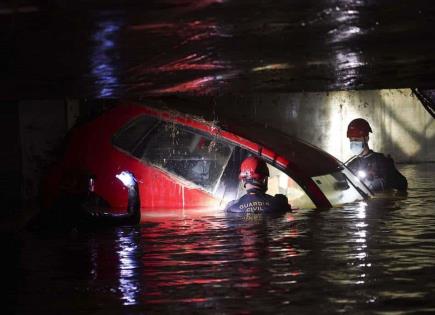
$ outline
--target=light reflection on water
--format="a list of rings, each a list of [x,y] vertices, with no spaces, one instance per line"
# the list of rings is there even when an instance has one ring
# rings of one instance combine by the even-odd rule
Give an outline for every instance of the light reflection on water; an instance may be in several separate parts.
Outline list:
[[[223,216],[198,219],[176,219],[163,222],[151,222],[140,227],[128,227],[63,238],[40,239],[30,235],[20,236],[13,247],[19,254],[11,256],[10,291],[7,297],[13,297],[9,304],[18,312],[73,314],[94,311],[114,313],[127,309],[129,313],[190,311],[219,313],[288,312],[324,314],[335,313],[395,313],[400,311],[431,312],[435,310],[435,285],[432,280],[435,269],[435,204],[434,187],[435,164],[402,166],[401,170],[408,177],[410,189],[408,198],[377,199],[325,211],[301,210],[297,213],[276,217],[227,218]]]
[[[97,97],[107,97],[114,96],[114,89],[120,84],[117,72],[117,59],[119,59],[118,45],[119,37],[119,33],[122,27],[122,21],[113,19],[114,20],[101,21],[97,22],[96,28],[92,36],[94,47],[90,55],[90,66],[97,90],[98,90]]]
[[[199,20],[195,19],[186,21],[158,23],[148,23],[137,25],[129,25],[129,31],[135,35],[150,36],[155,41],[161,41],[166,38],[174,40],[169,51],[161,50],[149,60],[135,66],[129,70],[131,78],[142,81],[140,85],[131,87],[131,92],[144,93],[144,86],[158,85],[146,93],[153,95],[164,95],[178,93],[195,93],[199,95],[208,94],[218,90],[238,73],[232,69],[231,63],[218,57],[214,51],[214,43],[219,39],[232,37],[230,28],[220,24],[214,19]],[[172,78],[163,86],[159,86],[158,82],[165,76]],[[203,1],[199,8],[222,1]]]

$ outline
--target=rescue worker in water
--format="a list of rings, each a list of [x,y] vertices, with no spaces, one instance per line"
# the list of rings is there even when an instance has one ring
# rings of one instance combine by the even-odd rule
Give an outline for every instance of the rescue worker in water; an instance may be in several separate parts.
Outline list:
[[[395,189],[401,192],[406,192],[408,184],[406,179],[397,169],[392,158],[381,153],[377,153],[370,149],[368,144],[369,138],[369,134],[372,130],[368,122],[361,117],[350,122],[347,131],[347,136],[350,141],[350,148],[354,156],[345,165],[370,189],[374,192],[383,192]]]
[[[240,198],[241,199],[231,201],[227,206],[225,212],[236,213],[254,214],[259,213],[284,212],[291,211],[291,206],[289,205],[287,197],[281,194],[273,196],[266,194],[268,183],[269,171],[265,162],[257,157],[248,157],[241,163],[239,178],[243,183],[247,193]]]
[[[102,208],[94,203],[96,196],[93,190],[94,181],[92,177],[88,179],[88,186],[87,190],[77,194],[66,193],[60,196],[55,204],[49,209],[43,209],[27,224],[27,228],[32,232],[70,231],[84,229],[92,229],[100,227],[131,225],[139,224],[141,216],[140,209],[140,200],[138,186],[137,182],[133,174],[124,171],[116,175],[116,178],[121,181],[127,189],[128,196],[128,200],[126,212],[122,214],[114,214],[107,212]]]

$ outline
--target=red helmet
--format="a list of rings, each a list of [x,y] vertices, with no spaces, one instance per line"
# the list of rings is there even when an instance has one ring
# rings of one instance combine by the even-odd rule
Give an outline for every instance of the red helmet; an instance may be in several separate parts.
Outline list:
[[[351,121],[348,126],[347,133],[347,137],[350,138],[358,138],[367,137],[372,130],[369,124],[366,120],[361,118],[358,118]]]
[[[240,169],[239,180],[254,180],[260,182],[262,182],[265,178],[269,176],[269,171],[266,163],[262,160],[256,157],[251,156],[245,159],[242,163]]]

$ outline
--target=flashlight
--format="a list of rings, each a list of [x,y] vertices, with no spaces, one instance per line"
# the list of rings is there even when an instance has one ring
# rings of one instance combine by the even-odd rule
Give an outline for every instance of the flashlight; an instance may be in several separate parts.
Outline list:
[[[124,171],[119,174],[116,175],[116,179],[117,177],[124,185],[128,187],[132,187],[134,185],[135,181],[135,180],[132,174],[128,172]]]
[[[367,178],[366,177],[367,175],[365,171],[360,170],[357,172],[357,176],[361,179]]]

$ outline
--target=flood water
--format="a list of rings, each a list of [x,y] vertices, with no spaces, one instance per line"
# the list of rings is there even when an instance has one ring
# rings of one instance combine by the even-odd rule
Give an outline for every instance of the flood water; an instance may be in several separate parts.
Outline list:
[[[326,314],[337,313],[364,314],[435,313],[435,164],[399,165],[400,170],[408,179],[410,188],[408,198],[378,199],[323,211],[303,210],[278,217],[229,218],[221,216],[198,219],[177,219],[146,224],[139,227],[124,227],[89,233],[39,237],[24,232],[2,238],[2,268],[4,289],[2,295],[4,313],[73,314],[130,314],[192,312],[199,313],[264,313]]]

